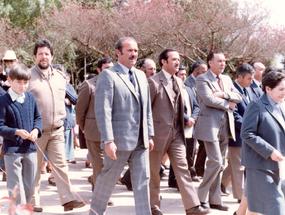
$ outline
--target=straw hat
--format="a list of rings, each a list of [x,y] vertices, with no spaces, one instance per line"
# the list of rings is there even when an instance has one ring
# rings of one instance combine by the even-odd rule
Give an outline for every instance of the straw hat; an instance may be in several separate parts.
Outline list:
[[[7,50],[5,53],[3,58],[2,59],[3,61],[8,60],[17,60],[17,58],[15,52],[12,50]]]

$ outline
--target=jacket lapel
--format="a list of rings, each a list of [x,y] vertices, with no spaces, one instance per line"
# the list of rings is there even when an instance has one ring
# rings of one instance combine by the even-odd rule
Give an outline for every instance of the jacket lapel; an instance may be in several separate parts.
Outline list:
[[[164,88],[169,99],[172,104],[172,107],[174,107],[174,105],[171,95],[171,90],[169,89],[168,82],[165,76],[162,71],[160,71],[159,76],[160,81],[162,84],[162,85]]]
[[[210,70],[207,72],[208,79],[210,80],[210,83],[212,87],[211,87],[213,91],[218,92],[216,91],[221,91],[220,87],[219,86],[215,76],[214,76]]]
[[[243,91],[239,85],[235,82],[233,82],[234,86],[239,92],[242,96],[242,100],[247,106],[249,102],[247,98],[246,100],[246,98]],[[249,99],[251,100],[251,99],[249,95],[250,94],[248,90],[247,88],[247,90]]]
[[[118,64],[116,64],[113,68],[116,73],[119,77],[125,84],[127,87],[132,93],[135,97],[138,102],[139,100],[137,94],[136,94],[134,86],[133,86],[128,77],[123,71],[120,65]]]
[[[268,100],[266,95],[263,95],[261,98],[261,99],[265,106],[265,108],[273,117],[280,125],[285,132],[285,120],[282,120],[281,116],[275,112],[274,113],[273,108],[272,106]]]

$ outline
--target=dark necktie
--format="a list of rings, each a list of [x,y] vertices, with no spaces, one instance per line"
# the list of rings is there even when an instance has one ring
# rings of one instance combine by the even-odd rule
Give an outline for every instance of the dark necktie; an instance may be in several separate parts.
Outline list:
[[[133,73],[130,69],[129,72],[129,79],[132,84],[133,84],[134,88],[136,88],[136,84]]]
[[[222,80],[221,81],[220,75],[216,75],[218,76],[215,78],[217,78],[217,82],[221,90],[224,91]]]
[[[177,82],[174,77],[174,76],[171,77],[172,81],[172,84],[173,90],[177,96],[179,93],[179,88]]]
[[[250,101],[247,91],[244,87],[243,89],[243,93],[246,100],[248,103]]]

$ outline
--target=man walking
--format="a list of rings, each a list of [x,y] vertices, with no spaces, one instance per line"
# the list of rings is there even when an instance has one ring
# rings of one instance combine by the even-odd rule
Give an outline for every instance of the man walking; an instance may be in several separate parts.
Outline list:
[[[222,180],[222,187],[225,191],[228,184],[229,186],[230,180],[232,183],[232,189],[234,198],[240,201],[242,197],[244,185],[244,169],[241,164],[241,152],[242,140],[240,134],[243,120],[243,116],[246,110],[248,104],[252,101],[256,101],[255,96],[248,90],[253,80],[254,74],[254,70],[252,66],[248,64],[242,64],[237,68],[236,73],[237,77],[234,83],[235,88],[239,91],[242,96],[242,100],[237,106],[234,111],[235,128],[236,138],[236,142],[231,138],[229,139],[228,158],[228,165],[223,173]]]
[[[198,195],[203,207],[208,207],[206,203],[209,201],[210,208],[227,211],[229,207],[222,205],[221,194],[221,175],[223,168],[224,160],[229,138],[230,135],[235,140],[234,120],[233,111],[238,103],[242,100],[241,96],[233,85],[232,81],[230,77],[222,74],[225,68],[226,62],[224,54],[220,52],[211,52],[208,56],[207,61],[210,69],[205,73],[198,76],[196,81],[197,93],[200,107],[200,111],[196,123],[193,136],[197,139],[204,141],[205,150],[208,158],[202,183],[200,185],[198,189]]]
[[[93,173],[91,181],[92,183],[92,191],[93,191],[96,178],[103,166],[103,151],[100,146],[100,135],[97,126],[95,116],[94,102],[95,98],[95,88],[98,75],[94,77],[83,82],[79,90],[78,101],[75,108],[76,110],[76,120],[80,128],[84,132],[84,136],[86,140],[86,144],[89,152],[91,156],[91,158]],[[109,57],[104,57],[98,61],[97,68],[97,72],[100,73],[105,69],[113,66],[112,59]]]
[[[31,76],[29,90],[34,96],[42,116],[43,129],[41,138],[39,138],[37,142],[38,146],[37,150],[38,160],[38,164],[43,163],[44,152],[47,152],[47,156],[49,160],[52,163],[53,173],[62,206],[64,207],[64,211],[69,211],[84,206],[83,202],[76,200],[71,191],[71,186],[68,174],[68,170],[65,155],[64,126],[63,128],[64,120],[66,115],[65,108],[66,81],[65,76],[61,71],[57,70],[52,67],[53,52],[53,48],[48,40],[43,39],[36,42],[34,49],[35,63],[36,64],[31,70]],[[33,200],[34,208],[34,212],[42,212],[42,208],[39,207],[40,203],[39,193],[40,187],[40,165],[39,165],[37,171],[35,182],[35,188]]]
[[[147,80],[145,74],[141,71],[134,68],[138,55],[138,48],[137,43],[134,38],[128,37],[123,37],[116,42],[115,51],[119,62],[112,67],[101,72],[97,80],[96,86],[95,103],[95,113],[97,124],[100,134],[102,146],[104,149],[104,164],[103,168],[97,177],[91,204],[90,215],[101,215],[105,214],[107,203],[126,163],[127,161],[129,164],[134,194],[136,215],[150,215],[149,186],[149,152],[153,147],[153,142],[151,138],[154,134],[153,127],[150,97]]]
[[[160,72],[149,78],[149,82],[151,95],[155,134],[154,141],[155,145],[154,149],[150,154],[150,165],[151,171],[150,190],[152,215],[162,215],[160,208],[160,175],[159,173],[161,161],[164,154],[167,153],[169,157],[177,182],[182,198],[185,210],[187,215],[198,214],[207,214],[210,210],[202,208],[194,186],[191,181],[191,176],[187,165],[185,144],[184,127],[184,98],[183,81],[175,76],[178,71],[180,63],[180,57],[178,52],[173,49],[165,49],[159,56],[159,63],[162,69]]]

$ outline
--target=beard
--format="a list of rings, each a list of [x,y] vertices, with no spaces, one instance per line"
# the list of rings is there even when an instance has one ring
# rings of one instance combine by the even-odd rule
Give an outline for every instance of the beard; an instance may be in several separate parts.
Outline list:
[[[49,68],[50,65],[48,64],[43,64],[39,63],[38,66],[41,70],[45,70]]]

